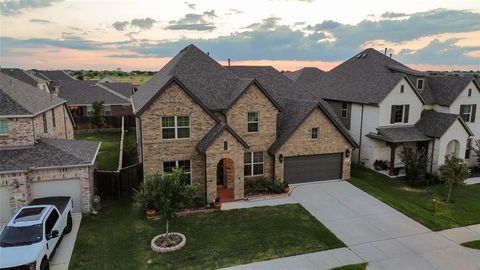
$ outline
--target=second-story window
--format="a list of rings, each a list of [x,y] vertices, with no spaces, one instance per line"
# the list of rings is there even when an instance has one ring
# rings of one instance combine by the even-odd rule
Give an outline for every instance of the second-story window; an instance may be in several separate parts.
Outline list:
[[[475,122],[476,106],[476,104],[471,104],[467,105],[461,105],[460,108],[460,115],[465,122],[469,122],[471,123]]]
[[[0,119],[0,135],[7,135],[9,133],[8,124],[8,119]]]
[[[183,139],[190,138],[190,116],[166,116],[162,118],[162,139]]]
[[[472,93],[472,89],[468,89],[468,97],[471,97]]]
[[[423,90],[424,88],[424,79],[417,79],[417,89],[419,90]]]
[[[342,104],[341,111],[341,118],[348,118],[348,104],[347,102],[343,102]]]
[[[247,132],[258,132],[259,128],[259,123],[258,112],[248,112],[247,115]]]
[[[470,137],[468,140],[467,138],[466,148],[465,155],[465,159],[470,159],[471,153],[472,144],[472,140]]]
[[[47,117],[45,112],[43,113],[42,114],[42,118],[44,133],[47,133],[48,132],[47,123]]]
[[[55,110],[53,109],[51,110],[52,118],[52,125],[55,129],[56,126],[56,123]]]
[[[318,139],[318,130],[320,129],[316,128],[312,128],[311,133],[311,138],[314,139]]]
[[[390,122],[391,124],[398,123],[408,123],[409,117],[409,105],[392,105],[391,110],[391,117]]]
[[[400,88],[400,93],[404,93],[404,88],[406,87],[402,84]]]

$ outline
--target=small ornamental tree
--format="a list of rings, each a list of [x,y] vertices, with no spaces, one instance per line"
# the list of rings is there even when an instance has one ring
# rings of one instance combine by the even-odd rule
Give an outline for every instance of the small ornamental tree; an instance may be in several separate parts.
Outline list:
[[[154,204],[161,218],[165,219],[166,225],[166,235],[165,239],[169,242],[169,221],[177,217],[177,212],[187,208],[193,201],[197,190],[192,186],[184,184],[184,172],[177,168],[173,170],[172,174],[163,176],[156,174],[150,177],[150,179],[146,179],[146,181],[153,180],[155,184],[155,189]]]
[[[428,165],[428,157],[427,150],[423,149],[416,150],[409,147],[405,147],[402,151],[400,157],[402,161],[405,165],[406,177],[407,182],[411,185],[416,186],[421,185],[420,181],[421,182],[424,178],[426,174]]]
[[[479,139],[475,141],[476,147],[472,149],[476,154],[477,156],[477,165],[480,166],[480,139]]]
[[[104,108],[104,101],[96,101],[92,103],[92,116],[91,121],[93,125],[94,125],[96,129],[102,128],[105,124],[105,117],[103,116]]]
[[[465,180],[465,179],[469,177],[470,173],[468,166],[464,163],[462,159],[459,158],[453,154],[445,155],[445,164],[441,165],[439,170],[440,172],[440,178],[444,181],[448,188],[448,194],[446,200],[447,203],[449,203],[451,196],[452,191],[455,186],[463,185]]]

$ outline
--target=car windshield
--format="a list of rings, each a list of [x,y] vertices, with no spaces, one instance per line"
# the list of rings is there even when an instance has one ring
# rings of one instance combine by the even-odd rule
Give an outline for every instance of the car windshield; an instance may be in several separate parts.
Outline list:
[[[35,243],[40,242],[42,238],[42,224],[35,225],[22,227],[17,227],[9,226],[5,227],[3,231],[0,236],[0,246],[3,247],[16,246],[29,245]]]

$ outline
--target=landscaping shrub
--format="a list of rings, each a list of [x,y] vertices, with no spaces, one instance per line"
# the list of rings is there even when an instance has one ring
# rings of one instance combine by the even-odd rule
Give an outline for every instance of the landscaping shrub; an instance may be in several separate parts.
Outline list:
[[[426,173],[428,165],[428,157],[426,149],[417,149],[406,147],[402,151],[400,157],[405,166],[406,177],[405,178],[408,184],[414,187],[422,187],[426,186],[431,185],[429,179],[426,178]]]
[[[245,194],[248,195],[263,193],[280,193],[283,191],[284,183],[283,183],[277,179],[273,178],[261,177],[262,178],[252,179],[245,181]]]

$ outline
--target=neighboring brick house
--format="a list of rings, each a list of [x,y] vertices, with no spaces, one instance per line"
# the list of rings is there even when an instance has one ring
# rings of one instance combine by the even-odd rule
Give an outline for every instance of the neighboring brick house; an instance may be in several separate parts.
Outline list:
[[[316,97],[271,67],[224,67],[193,45],[189,45],[161,69],[151,80],[140,86],[131,99],[137,119],[137,138],[139,158],[143,163],[145,175],[159,174],[169,174],[174,167],[181,167],[186,174],[186,182],[197,184],[207,200],[212,201],[218,194],[223,200],[244,198],[244,181],[259,177],[275,178],[292,183],[339,179],[350,179],[350,154],[356,143],[326,102]]]
[[[0,223],[6,222],[14,211],[37,197],[67,195],[73,198],[75,211],[89,212],[90,208],[90,196],[93,191],[93,174],[96,158],[100,143],[88,141],[73,141],[73,122],[65,101],[48,93],[43,92],[28,84],[0,72],[0,207]]]
[[[395,176],[404,165],[400,156],[403,147],[423,148],[427,150],[430,162],[428,171],[434,174],[443,163],[445,155],[453,153],[472,165],[477,161],[472,150],[472,140],[480,138],[480,128],[479,113],[476,108],[480,101],[480,89],[478,81],[471,76],[454,77],[446,76],[434,76],[412,69],[369,47],[327,73],[314,68],[305,68],[298,71],[284,73],[290,78],[300,84],[318,97],[327,100],[360,147],[353,152],[353,162],[373,169],[375,161],[380,160],[389,163],[388,173]]]

